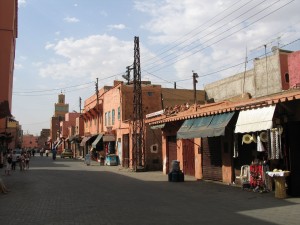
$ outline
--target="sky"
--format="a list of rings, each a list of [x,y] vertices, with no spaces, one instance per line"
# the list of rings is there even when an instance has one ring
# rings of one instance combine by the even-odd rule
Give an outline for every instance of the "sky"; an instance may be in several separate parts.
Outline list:
[[[65,0],[58,1],[50,0],[19,0],[18,23],[18,35],[16,47],[13,93],[12,114],[20,123],[25,134],[39,135],[42,129],[50,129],[51,118],[54,114],[54,104],[58,102],[58,95],[63,92],[70,112],[79,111],[79,97],[83,101],[95,93],[95,80],[99,78],[99,88],[113,84],[113,80],[122,80],[128,66],[132,66],[134,59],[134,37],[139,37],[141,69],[141,78],[166,88],[173,88],[175,82],[178,89],[193,89],[192,73],[196,72],[199,76],[196,90],[203,90],[205,85],[218,80],[252,68],[253,59],[272,54],[272,46],[294,51],[300,50],[300,1],[292,0],[154,0]]]

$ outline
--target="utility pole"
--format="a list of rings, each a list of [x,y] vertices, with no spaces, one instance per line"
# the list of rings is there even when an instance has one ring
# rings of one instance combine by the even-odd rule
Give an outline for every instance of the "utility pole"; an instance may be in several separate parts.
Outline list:
[[[97,119],[97,134],[99,134],[99,115],[98,111],[99,107],[99,100],[98,96],[99,98],[98,94],[99,96],[98,85],[98,78],[96,78],[95,88],[96,94],[96,105]]]
[[[246,72],[247,65],[248,61],[247,52],[247,46],[246,49],[246,54],[245,59],[244,74],[243,80],[242,93],[243,98],[244,97],[245,91],[245,86]]]
[[[134,37],[134,63],[133,67],[134,71],[133,84],[134,88],[133,93],[134,97],[133,102],[133,130],[132,134],[133,150],[133,165],[135,172],[138,168],[143,168],[145,164],[144,145],[144,129],[142,96],[141,78],[140,57],[139,41],[139,37]]]
[[[79,99],[79,111],[81,115],[81,102],[82,100],[80,96]]]
[[[197,78],[199,77],[198,74],[193,71],[192,70],[193,74],[193,81],[194,93],[194,97],[195,111],[197,111],[197,98],[196,87],[196,83],[198,83]]]
[[[266,48],[267,50],[267,45],[266,44],[264,45],[265,51],[265,57],[266,61],[265,59],[266,67],[266,76],[267,90],[267,96],[269,91],[268,88],[269,88],[268,85],[268,71],[267,56],[267,52]]]

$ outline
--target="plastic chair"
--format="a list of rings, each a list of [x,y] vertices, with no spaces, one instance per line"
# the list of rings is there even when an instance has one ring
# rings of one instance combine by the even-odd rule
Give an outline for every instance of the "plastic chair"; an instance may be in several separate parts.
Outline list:
[[[241,167],[241,171],[239,176],[236,176],[237,179],[240,179],[240,182],[243,187],[245,184],[249,184],[250,180],[250,166],[248,165],[244,165],[242,166]]]

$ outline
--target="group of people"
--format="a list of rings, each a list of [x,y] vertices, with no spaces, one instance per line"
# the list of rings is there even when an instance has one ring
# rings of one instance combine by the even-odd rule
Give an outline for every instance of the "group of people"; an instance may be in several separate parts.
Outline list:
[[[24,171],[29,169],[30,155],[28,152],[21,152],[21,155],[16,155],[18,154],[14,151],[10,152],[6,155],[6,162],[5,175],[10,175],[11,171],[12,170],[16,170],[16,165],[19,164],[20,171]]]
[[[11,175],[11,171],[15,171],[16,170],[16,166],[19,165],[20,171],[24,171],[29,169],[29,165],[31,154],[31,152],[26,151],[21,151],[21,153],[15,151],[9,150],[7,154],[6,152],[5,159],[5,174],[3,174],[9,176]],[[0,192],[5,194],[9,192],[9,191],[0,177]]]

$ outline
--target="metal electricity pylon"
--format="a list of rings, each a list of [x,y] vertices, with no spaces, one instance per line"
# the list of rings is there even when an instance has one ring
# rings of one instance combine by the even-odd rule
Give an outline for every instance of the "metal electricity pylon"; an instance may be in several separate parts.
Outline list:
[[[134,37],[134,63],[133,68],[134,72],[133,77],[133,86],[134,88],[133,93],[134,97],[133,102],[133,130],[132,134],[133,152],[133,167],[135,171],[139,170],[144,168],[145,163],[144,144],[144,128],[143,113],[142,94],[141,77],[140,58],[139,37]]]

